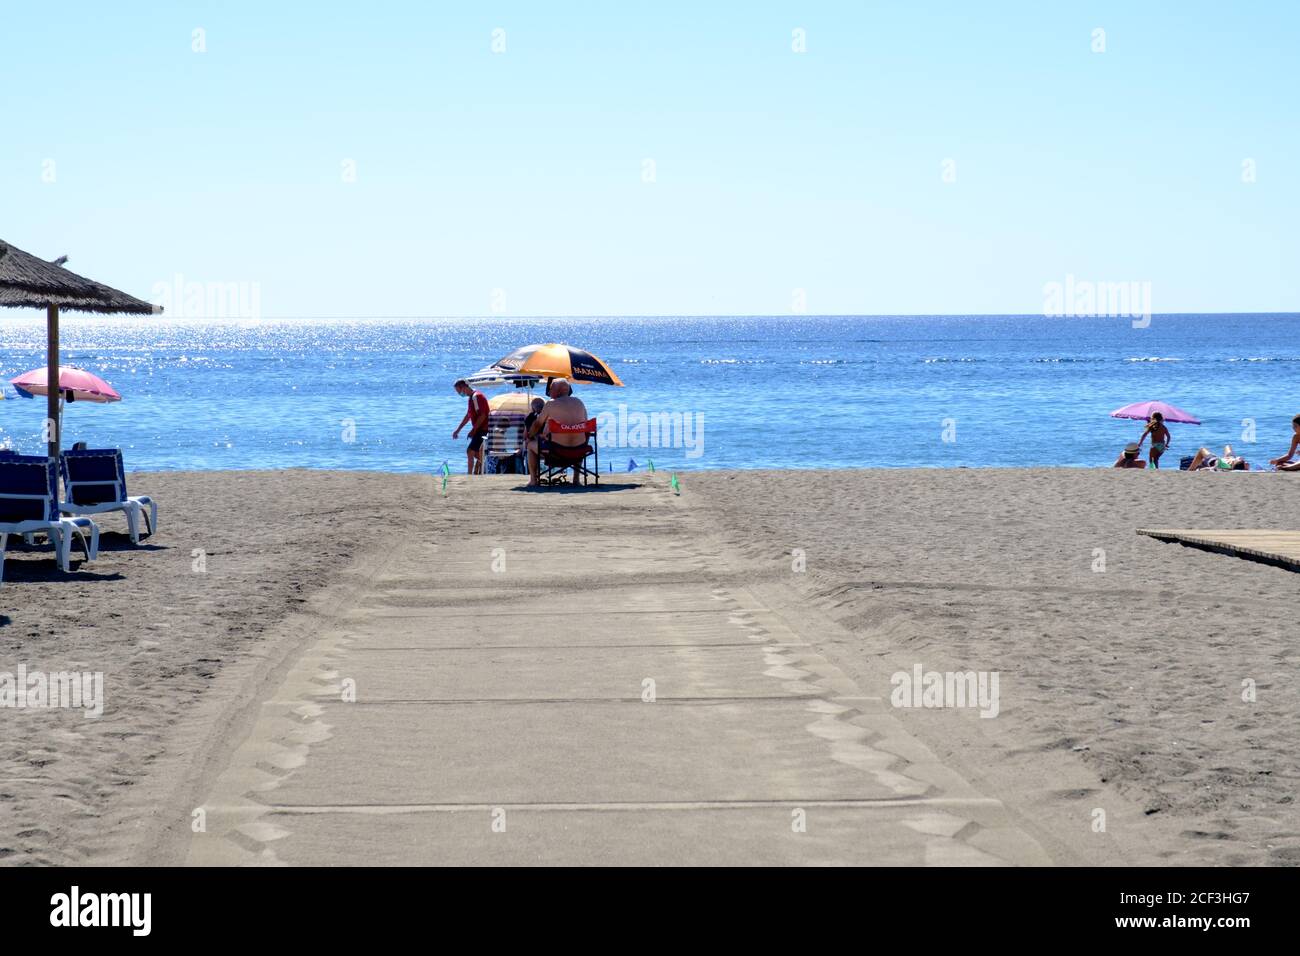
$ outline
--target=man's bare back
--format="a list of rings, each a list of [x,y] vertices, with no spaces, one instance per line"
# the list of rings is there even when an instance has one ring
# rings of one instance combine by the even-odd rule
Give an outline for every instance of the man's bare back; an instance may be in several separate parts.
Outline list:
[[[582,424],[590,419],[584,404],[577,396],[569,395],[552,399],[546,404],[537,419],[543,430],[540,434],[545,434],[545,421],[552,420],[568,425]],[[587,440],[585,434],[577,433],[573,434],[557,433],[548,436],[554,445],[566,447],[575,447],[584,444]]]

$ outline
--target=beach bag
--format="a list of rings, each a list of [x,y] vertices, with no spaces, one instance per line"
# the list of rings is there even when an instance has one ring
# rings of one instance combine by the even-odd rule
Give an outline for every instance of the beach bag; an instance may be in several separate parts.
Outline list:
[[[1189,469],[1194,458],[1194,456],[1185,456],[1180,459],[1179,469],[1184,471]]]

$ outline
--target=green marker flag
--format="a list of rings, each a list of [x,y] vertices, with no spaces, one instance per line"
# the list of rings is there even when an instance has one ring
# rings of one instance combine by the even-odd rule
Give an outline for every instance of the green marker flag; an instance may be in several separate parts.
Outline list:
[[[442,464],[442,472],[444,479],[450,474],[450,470],[447,462],[445,460]]]
[[[671,478],[670,485],[674,491],[675,494],[680,495],[680,486],[677,475],[673,473]]]
[[[655,472],[655,467],[654,463],[652,459],[648,459],[648,467],[650,472]]]
[[[448,478],[445,473],[442,478],[441,489],[442,496],[446,497],[446,491]]]

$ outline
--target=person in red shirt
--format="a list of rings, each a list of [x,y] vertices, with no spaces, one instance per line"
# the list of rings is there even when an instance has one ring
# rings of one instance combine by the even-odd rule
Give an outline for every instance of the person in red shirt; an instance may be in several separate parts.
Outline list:
[[[453,433],[453,439],[458,438],[461,430],[468,423],[472,424],[467,449],[467,474],[482,474],[482,451],[483,443],[488,431],[489,405],[486,396],[480,391],[472,389],[465,380],[457,380],[454,385],[455,391],[462,396],[468,398],[468,411]]]

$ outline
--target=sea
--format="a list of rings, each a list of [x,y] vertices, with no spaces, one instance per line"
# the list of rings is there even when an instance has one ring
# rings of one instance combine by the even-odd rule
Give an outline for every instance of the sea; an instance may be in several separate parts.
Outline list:
[[[1202,425],[1173,425],[1167,465],[1203,446],[1231,444],[1256,465],[1285,451],[1300,404],[1300,314],[1156,314],[1144,325],[1129,318],[1049,318],[1037,315],[337,320],[208,322],[64,316],[62,362],[91,371],[113,384],[124,398],[116,404],[69,403],[64,412],[64,442],[122,448],[131,471],[304,468],[423,472],[465,469],[464,439],[451,437],[466,408],[452,384],[526,343],[558,341],[589,350],[609,364],[625,387],[582,385],[576,391],[601,423],[601,471],[782,468],[1107,466],[1143,424],[1109,417],[1112,410],[1135,401],[1164,400],[1201,418]],[[41,321],[0,322],[0,443],[27,453],[42,453],[43,399],[22,399],[8,380],[45,362]]]

